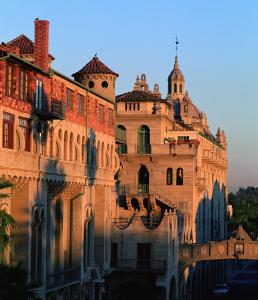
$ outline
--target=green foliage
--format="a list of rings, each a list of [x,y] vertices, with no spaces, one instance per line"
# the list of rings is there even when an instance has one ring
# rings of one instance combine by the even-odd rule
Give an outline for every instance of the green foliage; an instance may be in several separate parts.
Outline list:
[[[255,187],[248,187],[246,189],[241,187],[236,194],[230,193],[228,197],[229,204],[232,204],[233,208],[233,216],[231,222],[231,229],[233,230],[237,229],[240,224],[247,232],[253,239],[257,239],[258,235],[258,187],[254,188]]]
[[[11,235],[12,231],[16,229],[17,227],[16,223],[13,217],[4,210],[2,210],[0,205],[0,262],[1,264],[4,260],[5,255],[6,251],[10,250],[12,252],[13,247],[13,243],[11,237]],[[0,190],[13,187],[12,183],[1,178],[0,181]],[[0,193],[0,198],[5,198],[10,197],[10,195],[6,193]]]

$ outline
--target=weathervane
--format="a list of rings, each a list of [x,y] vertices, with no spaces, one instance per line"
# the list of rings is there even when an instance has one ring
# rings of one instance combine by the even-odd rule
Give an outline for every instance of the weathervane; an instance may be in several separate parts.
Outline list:
[[[177,55],[177,54],[179,42],[177,35],[176,36],[176,41],[175,39],[176,49],[176,57]]]

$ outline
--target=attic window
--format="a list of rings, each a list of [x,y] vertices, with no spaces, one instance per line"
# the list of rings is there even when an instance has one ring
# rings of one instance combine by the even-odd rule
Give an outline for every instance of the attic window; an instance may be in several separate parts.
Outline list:
[[[107,81],[103,81],[102,83],[102,87],[105,88],[109,87],[108,86],[108,82]]]
[[[89,81],[88,86],[89,88],[93,88],[94,86],[94,82],[93,81]]]

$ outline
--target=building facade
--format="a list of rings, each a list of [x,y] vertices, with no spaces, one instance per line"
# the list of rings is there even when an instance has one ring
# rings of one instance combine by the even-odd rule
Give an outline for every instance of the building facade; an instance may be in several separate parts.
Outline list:
[[[142,256],[148,257],[148,267],[145,273],[149,273],[156,278],[152,283],[161,299],[185,299],[190,297],[192,282],[187,284],[190,279],[190,274],[195,273],[199,266],[185,269],[182,276],[178,276],[178,262],[173,265],[178,256],[176,252],[180,243],[198,243],[210,240],[219,240],[225,238],[226,230],[225,226],[227,202],[227,145],[225,133],[219,128],[215,137],[210,131],[205,113],[201,112],[193,102],[185,88],[185,80],[179,66],[178,58],[176,56],[174,66],[168,78],[168,94],[166,98],[162,99],[158,84],[154,84],[154,90],[150,91],[145,74],[138,76],[134,85],[133,91],[116,96],[116,138],[117,150],[120,160],[120,169],[118,175],[119,189],[118,187],[119,200],[116,218],[112,232],[112,240],[116,262],[117,271],[123,272],[125,266],[130,267],[138,274],[143,272],[140,262]],[[165,268],[162,273],[157,272],[155,264],[157,257],[164,259]],[[172,209],[177,222],[170,224],[167,220]],[[134,274],[127,273],[125,281],[133,283]],[[173,256],[169,256],[174,243],[177,246]]]
[[[11,265],[21,260],[28,273],[28,284],[44,299],[100,299],[105,290],[103,277],[110,269],[111,212],[115,197],[113,177],[119,165],[114,142],[114,128],[115,80],[119,76],[95,57],[81,70],[73,74],[74,80],[53,69],[51,65],[54,58],[48,51],[49,37],[49,22],[44,20],[35,20],[35,38],[34,42],[23,34],[11,41],[0,45],[0,121],[2,130],[0,132],[0,176],[15,183],[10,199],[2,199],[1,207],[13,216],[21,228],[14,235],[15,246],[13,255],[7,255],[6,259]]]

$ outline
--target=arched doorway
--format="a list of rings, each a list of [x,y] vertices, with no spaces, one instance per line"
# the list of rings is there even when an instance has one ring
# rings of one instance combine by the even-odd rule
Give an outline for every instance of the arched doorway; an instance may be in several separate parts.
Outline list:
[[[137,153],[140,154],[149,154],[151,153],[150,136],[150,130],[148,126],[144,125],[143,125],[139,127],[138,134],[138,142]]]
[[[148,194],[149,190],[149,173],[145,165],[141,165],[141,166],[138,173],[138,193],[143,194]]]
[[[175,277],[173,276],[170,283],[169,299],[172,300],[176,300],[176,284]]]

